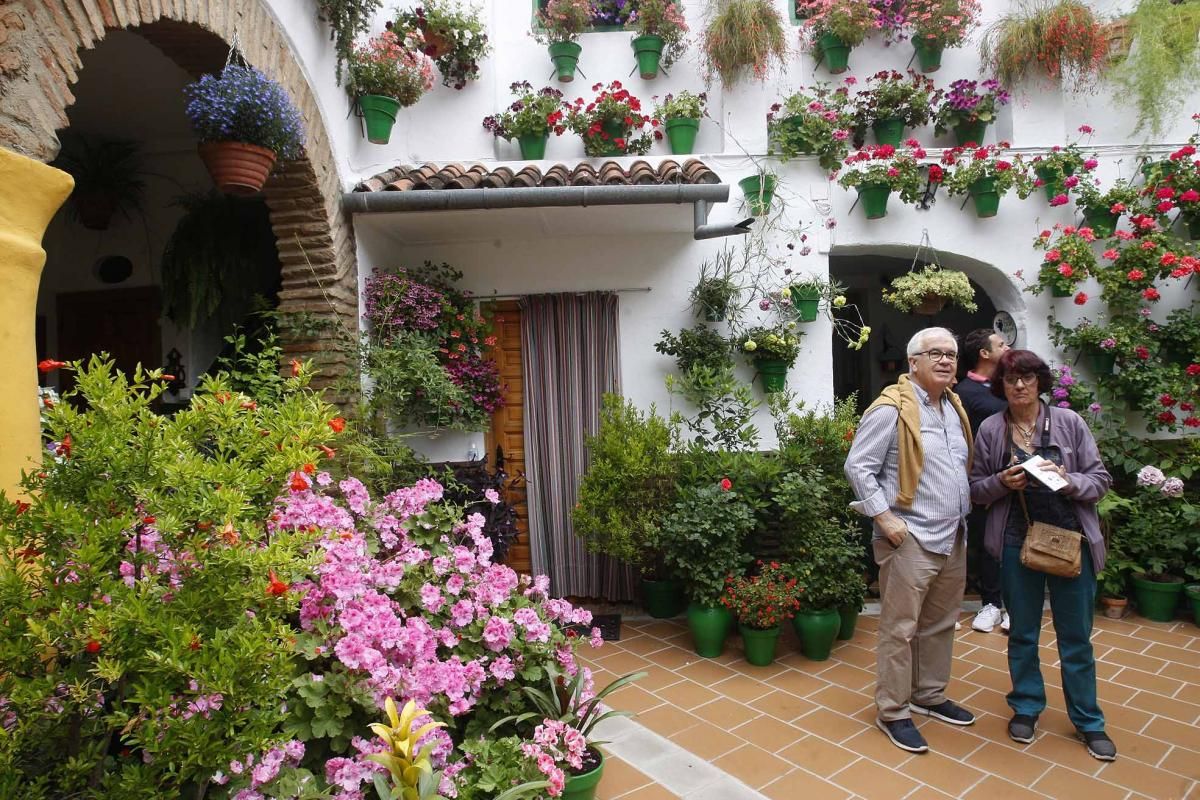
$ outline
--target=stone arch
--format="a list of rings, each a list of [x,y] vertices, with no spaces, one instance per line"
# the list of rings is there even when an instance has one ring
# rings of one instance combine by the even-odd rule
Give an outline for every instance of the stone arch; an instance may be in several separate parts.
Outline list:
[[[223,66],[229,43],[236,30],[246,60],[287,88],[305,122],[307,141],[303,157],[280,166],[263,189],[276,237],[281,265],[280,312],[312,314],[343,329],[357,331],[357,268],[351,219],[340,209],[341,188],[332,149],[315,96],[279,25],[261,0],[47,0],[8,4],[0,2],[0,145],[46,163],[55,157],[60,146],[55,131],[68,125],[67,110],[75,101],[72,89],[82,67],[81,50],[94,48],[111,29],[132,29],[195,77]],[[286,356],[312,357],[321,369],[317,384],[326,386],[348,369],[347,360],[321,339],[292,334],[283,343]]]

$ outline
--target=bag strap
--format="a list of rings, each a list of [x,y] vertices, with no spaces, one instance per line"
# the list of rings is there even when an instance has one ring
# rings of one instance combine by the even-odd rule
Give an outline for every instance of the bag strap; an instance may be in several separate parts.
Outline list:
[[[1042,403],[1045,410],[1044,424],[1042,434],[1041,447],[1043,451],[1048,449],[1050,445],[1050,421],[1051,413],[1049,403]]]

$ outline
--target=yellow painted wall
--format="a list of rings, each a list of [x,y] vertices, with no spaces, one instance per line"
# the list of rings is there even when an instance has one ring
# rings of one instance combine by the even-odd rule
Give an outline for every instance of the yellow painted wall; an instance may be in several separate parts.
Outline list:
[[[38,288],[46,256],[41,244],[45,229],[74,187],[73,179],[67,173],[0,147],[0,490],[12,497],[16,495],[21,471],[40,464],[41,452],[37,391],[35,336],[35,317]]]

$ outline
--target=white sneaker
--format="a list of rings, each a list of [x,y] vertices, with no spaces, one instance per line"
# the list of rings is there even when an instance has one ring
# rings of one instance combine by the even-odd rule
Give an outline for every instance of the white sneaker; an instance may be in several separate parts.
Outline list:
[[[961,622],[956,620],[955,625],[955,630],[959,632],[962,628]]]
[[[1002,613],[1002,617],[1000,625],[1003,632],[1006,634],[1010,631],[1010,618],[1008,613],[1009,612],[1005,611]]]
[[[1002,623],[1004,615],[1001,609],[996,606],[991,604],[987,604],[981,608],[975,617],[972,623],[972,628],[977,631],[982,632],[991,632],[998,623]]]

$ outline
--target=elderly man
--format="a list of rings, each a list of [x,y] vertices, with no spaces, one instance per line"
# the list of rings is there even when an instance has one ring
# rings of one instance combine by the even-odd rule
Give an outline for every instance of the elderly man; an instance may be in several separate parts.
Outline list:
[[[929,747],[910,717],[914,712],[956,725],[973,725],[974,715],[944,697],[951,669],[955,624],[961,607],[966,573],[964,521],[970,509],[968,474],[972,450],[972,435],[968,419],[956,395],[949,389],[955,379],[958,354],[955,336],[945,328],[927,328],[914,335],[907,348],[910,372],[884,390],[862,418],[844,468],[857,499],[851,507],[874,520],[874,556],[880,568],[881,607],[877,647],[877,725],[900,749],[921,754]]]

